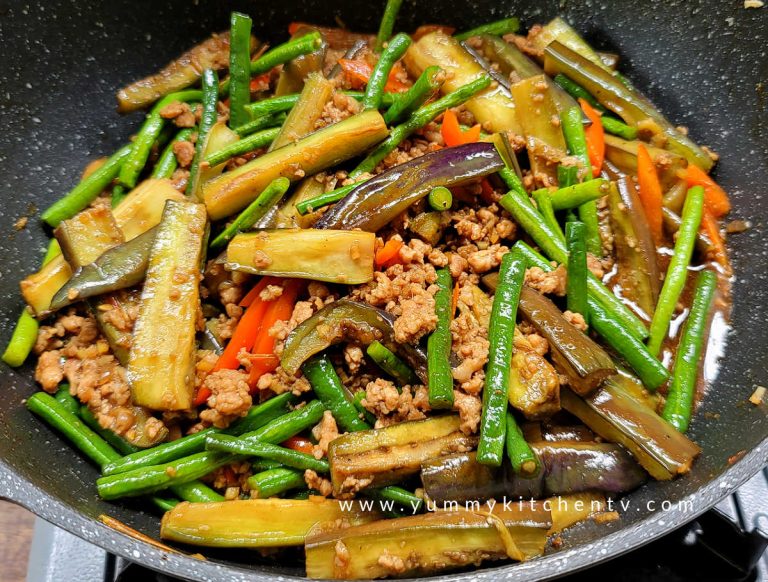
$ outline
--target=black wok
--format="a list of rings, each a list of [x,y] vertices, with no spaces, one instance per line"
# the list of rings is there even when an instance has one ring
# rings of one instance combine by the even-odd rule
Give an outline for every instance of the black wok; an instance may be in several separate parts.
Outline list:
[[[741,0],[571,1],[503,2],[476,0],[469,3],[405,2],[397,28],[412,31],[418,24],[440,22],[467,27],[505,15],[518,14],[529,24],[562,13],[598,47],[622,53],[621,69],[676,122],[689,127],[693,136],[722,154],[716,177],[733,196],[735,217],[749,219],[755,226],[747,233],[732,237],[731,247],[735,269],[733,324],[721,372],[692,423],[691,436],[704,450],[689,476],[672,482],[648,484],[628,497],[632,505],[619,521],[604,525],[585,524],[566,534],[564,549],[524,564],[492,567],[447,578],[485,580],[531,580],[559,576],[607,559],[659,537],[714,505],[768,462],[768,419],[764,408],[746,403],[755,386],[768,383],[768,294],[766,287],[768,247],[765,225],[768,214],[768,129],[764,86],[768,80],[768,8],[746,11]],[[86,160],[113,152],[139,126],[137,114],[122,120],[114,111],[114,93],[122,84],[150,73],[211,31],[226,30],[231,8],[247,11],[255,17],[256,33],[263,38],[283,37],[288,23],[294,18],[331,25],[338,16],[351,28],[374,30],[381,10],[352,0],[322,1],[243,2],[114,0],[88,3],[66,0],[27,4],[0,0],[0,218],[0,336],[6,341],[22,305],[17,283],[22,274],[32,271],[43,253],[45,237],[36,214],[73,185]],[[35,389],[30,365],[14,372],[3,366],[0,389],[0,494],[60,526],[115,553],[155,569],[192,579],[267,580],[279,575],[301,576],[303,570],[295,558],[278,567],[261,561],[254,553],[215,553],[206,562],[177,552],[168,552],[108,528],[99,522],[99,514],[111,515],[139,531],[157,537],[159,519],[138,502],[109,504],[99,500],[93,483],[98,472],[56,434],[25,410],[21,402]],[[16,232],[11,224],[24,214],[33,217],[27,230]],[[683,500],[693,501],[691,510],[676,505]],[[661,500],[668,500],[674,507],[661,511]]]

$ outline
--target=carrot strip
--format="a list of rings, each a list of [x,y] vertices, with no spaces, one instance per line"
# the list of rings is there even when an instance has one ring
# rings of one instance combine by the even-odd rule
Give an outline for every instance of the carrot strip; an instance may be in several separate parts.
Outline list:
[[[375,261],[377,268],[385,265],[397,257],[400,250],[403,245],[403,241],[396,239],[390,239],[384,246],[376,252]]]
[[[712,243],[712,258],[725,267],[727,264],[727,254],[725,246],[725,242],[721,234],[718,221],[709,210],[705,208],[702,218],[700,230],[709,238]]]
[[[487,204],[491,204],[495,202],[495,193],[487,178],[483,178],[480,183],[481,189],[481,196]]]
[[[459,283],[457,282],[454,287],[452,296],[451,319],[454,318],[457,307],[459,296]]]
[[[639,194],[650,230],[657,245],[662,244],[662,209],[663,203],[661,186],[653,160],[644,145],[640,144],[638,148],[638,170]]]
[[[456,114],[452,109],[448,109],[443,116],[441,129],[441,133],[445,142],[446,146],[451,147],[471,143],[476,143],[479,139],[481,130],[481,126],[477,124],[465,131],[461,130]]]
[[[259,295],[263,289],[263,286],[261,289],[258,285],[254,285],[254,287],[243,297],[238,305],[241,307],[246,308],[250,306],[256,299]],[[274,284],[280,280],[274,279],[270,284]]]
[[[586,116],[591,120],[591,125],[585,129],[585,133],[588,153],[592,167],[594,177],[599,177],[605,157],[605,143],[604,130],[601,120],[601,114],[591,106],[588,102],[579,97],[579,103]]]
[[[312,442],[308,439],[304,437],[298,436],[294,436],[281,443],[281,446],[300,452],[309,454],[313,454],[314,446]]]
[[[697,166],[690,164],[685,171],[685,178],[689,188],[698,185],[702,186],[705,191],[705,208],[716,218],[720,218],[726,214],[731,210],[731,204],[727,194],[713,179]]]
[[[249,378],[249,383],[253,389],[263,374],[274,371],[279,364],[279,359],[274,353],[275,338],[268,333],[276,322],[289,320],[293,312],[298,295],[304,284],[303,280],[289,279],[284,284],[283,292],[279,298],[271,303],[268,310],[263,317],[257,339],[253,345]]]
[[[346,59],[339,59],[338,63],[350,82],[353,89],[360,89],[365,86],[368,82],[373,70],[373,66],[365,61]],[[396,77],[402,69],[397,62],[390,72],[385,87],[385,91],[390,92],[403,92],[409,88]]]

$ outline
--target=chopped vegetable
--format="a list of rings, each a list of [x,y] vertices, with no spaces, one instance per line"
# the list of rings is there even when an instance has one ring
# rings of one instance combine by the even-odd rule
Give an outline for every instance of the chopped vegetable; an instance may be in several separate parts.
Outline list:
[[[251,45],[250,38],[252,22],[251,17],[233,10],[230,17],[230,48],[229,59],[230,87],[230,99],[229,103],[230,117],[229,121],[230,127],[234,129],[250,121],[250,116],[244,107],[250,102],[250,57]]]
[[[474,143],[478,141],[480,134],[481,128],[478,124],[463,132],[459,124],[458,119],[453,109],[449,109],[444,113],[441,128],[441,133],[446,146],[451,147],[468,143]]]
[[[201,199],[201,186],[204,181],[201,166],[205,157],[210,133],[218,118],[218,75],[208,68],[202,75],[202,87],[203,93],[202,100],[203,108],[197,134],[197,139],[195,145],[195,153],[192,163],[185,193],[197,200]]]
[[[690,188],[697,185],[704,187],[705,205],[708,211],[716,218],[721,218],[730,211],[731,205],[728,196],[722,188],[709,176],[697,166],[691,165],[686,169],[685,178]]]
[[[406,34],[400,33],[388,41],[386,48],[382,51],[376,64],[373,69],[367,84],[365,93],[361,104],[364,109],[379,109],[381,102],[384,89],[395,62],[403,56],[411,43],[411,39]]]
[[[440,89],[445,80],[445,73],[439,66],[430,66],[425,69],[411,87],[404,93],[395,96],[392,104],[387,110],[384,116],[385,122],[389,125],[393,125],[401,122],[409,117],[419,108],[436,94]]]
[[[212,150],[209,154],[205,155],[204,162],[211,166],[217,166],[233,158],[264,147],[268,146],[273,143],[280,134],[281,128],[275,127],[263,130],[249,135],[239,140],[233,142],[219,149]]]
[[[375,52],[381,52],[385,45],[389,40],[393,31],[395,22],[403,0],[387,0],[384,12],[380,24],[374,47]]]
[[[503,35],[516,33],[520,27],[520,20],[515,17],[511,17],[484,24],[459,34],[454,35],[454,38],[460,41],[466,40],[474,36],[486,35],[503,36]]]
[[[277,462],[288,467],[304,470],[312,470],[322,473],[328,473],[330,464],[325,460],[315,458],[312,454],[312,446],[310,442],[308,451],[298,451],[268,443],[242,440],[226,434],[217,434],[206,437],[206,449],[210,451],[227,452],[257,457]]]
[[[433,210],[442,211],[450,209],[453,203],[452,193],[449,189],[443,186],[434,187],[429,193],[428,198],[429,205]]]
[[[584,223],[571,221],[566,224],[565,236],[568,254],[567,291],[566,289],[568,311],[582,315],[586,321],[588,320],[587,263],[586,240],[586,231]]]
[[[427,340],[429,404],[433,408],[451,408],[454,402],[453,381],[450,363],[451,345],[452,338],[450,329],[452,320],[451,301],[453,282],[450,272],[447,268],[437,269],[437,282],[438,290],[434,297],[437,322],[434,330],[429,336]]]
[[[366,353],[377,365],[394,379],[401,386],[408,385],[412,386],[420,382],[414,373],[400,358],[378,341],[374,341],[368,347]]]
[[[248,478],[247,482],[252,494],[252,498],[261,499],[266,499],[272,497],[277,496],[290,490],[305,486],[303,472],[292,469],[281,467],[270,469],[257,473]]]
[[[309,381],[316,395],[326,408],[331,411],[340,428],[346,432],[354,432],[369,429],[368,423],[361,420],[356,409],[348,399],[344,388],[329,359],[324,356],[315,356],[306,361],[302,366],[302,372]]]
[[[600,113],[591,107],[589,103],[580,98],[579,103],[584,113],[591,121],[591,125],[585,129],[587,149],[593,172],[593,176],[596,177],[600,174],[605,156],[605,150],[604,129],[600,119],[602,119]]]
[[[403,240],[392,238],[380,249],[376,252],[375,261],[376,267],[385,267],[397,260],[400,250],[403,246]]]
[[[637,171],[640,199],[642,203],[645,216],[656,245],[662,244],[662,190],[653,160],[643,144],[639,144],[637,152]]]
[[[307,76],[302,90],[298,100],[291,110],[281,128],[279,133],[268,150],[274,150],[293,142],[315,131],[318,120],[322,117],[325,106],[331,99],[333,92],[333,83],[323,77],[320,72],[312,72]]]
[[[540,468],[539,459],[525,439],[512,412],[507,409],[506,417],[505,450],[515,473],[523,475],[532,475],[538,472]]]

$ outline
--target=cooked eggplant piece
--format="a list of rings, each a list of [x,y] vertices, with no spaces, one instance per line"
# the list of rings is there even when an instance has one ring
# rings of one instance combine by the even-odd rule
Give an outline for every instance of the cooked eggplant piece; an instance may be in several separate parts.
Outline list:
[[[607,161],[613,164],[622,172],[633,175],[637,175],[637,153],[640,142],[636,140],[631,141],[606,133],[605,138],[606,154]],[[687,162],[684,157],[663,149],[644,143],[645,148],[655,162],[662,186],[667,189],[679,183],[678,172],[687,166]],[[683,187],[683,193],[687,192],[687,187]]]
[[[541,28],[540,32],[532,37],[532,41],[535,47],[542,51],[553,42],[556,41],[567,47],[592,63],[610,72],[610,67],[606,64],[598,53],[580,36],[576,30],[560,17],[557,17]]]
[[[568,154],[564,137],[559,125],[552,124],[552,119],[559,116],[552,83],[548,82],[545,74],[522,80],[514,84],[511,89],[516,105],[518,121],[525,139],[532,172],[541,186],[552,186],[557,184],[557,167],[560,160]]]
[[[329,229],[359,229],[374,232],[385,226],[414,203],[428,195],[433,188],[440,186],[450,187],[462,185],[498,171],[505,166],[494,144],[481,142],[466,144],[431,152],[394,167],[377,175],[357,186],[320,218],[315,227]]]
[[[133,83],[117,92],[118,112],[127,113],[146,107],[165,95],[190,86],[199,81],[203,71],[208,68],[218,70],[227,69],[229,62],[229,31],[211,37],[184,53],[157,73]],[[256,41],[252,38],[252,45],[256,46]]]
[[[253,548],[295,546],[302,545],[308,532],[317,523],[339,520],[346,525],[358,525],[381,517],[378,512],[362,509],[357,501],[343,507],[339,501],[317,497],[302,500],[280,499],[239,500],[209,503],[180,503],[164,514],[161,524],[161,538],[192,545],[233,548]]]
[[[521,427],[526,441],[531,442],[591,442],[595,441],[595,434],[584,425],[561,425],[550,422],[531,422],[525,424]]]
[[[514,347],[509,382],[508,400],[511,405],[522,412],[528,419],[534,419],[553,414],[560,409],[560,383],[557,373],[549,362],[535,351],[529,341],[515,327]]]
[[[621,286],[623,296],[635,304],[651,320],[660,289],[661,278],[656,257],[656,249],[636,188],[634,180],[627,175],[617,182],[611,182],[607,198],[614,241],[614,245],[618,266],[618,281]]]
[[[226,121],[218,121],[211,127],[202,150],[201,160],[205,160],[210,155],[232,144],[237,142],[240,138],[238,134],[228,127]],[[199,200],[201,188],[202,184],[219,176],[225,169],[227,162],[223,162],[211,167],[205,163],[200,165],[199,175],[196,188],[194,194],[195,199]]]
[[[447,72],[446,79],[440,90],[443,94],[447,94],[472,81],[484,74],[482,67],[468,54],[456,39],[439,30],[425,35],[411,45],[405,55],[404,61],[410,73],[417,77],[429,66],[437,65]],[[515,104],[507,89],[500,84],[495,87],[489,87],[467,101],[466,105],[480,124],[493,132],[511,131],[516,134],[521,134],[515,110]]]
[[[127,372],[134,403],[158,410],[186,410],[192,406],[195,372],[195,333],[200,308],[199,277],[207,236],[207,215],[204,205],[194,203],[168,201],[151,252],[138,316],[135,325]]]
[[[558,42],[554,41],[545,48],[545,72],[552,76],[561,73],[580,85],[590,93],[604,106],[618,115],[628,124],[634,127],[640,122],[649,119],[656,123],[667,140],[666,147],[707,172],[715,165],[713,159],[689,138],[680,132],[645,98],[624,84],[610,72],[602,67],[598,57],[598,65]]]
[[[421,239],[430,244],[435,245],[440,241],[444,227],[441,212],[431,211],[429,212],[423,212],[417,215],[409,221],[408,228]]]
[[[454,452],[463,452],[471,449],[476,445],[477,439],[466,435],[459,429],[461,422],[457,415],[446,415],[413,422],[405,422],[378,429],[368,430],[345,434],[333,440],[329,445],[328,454],[331,479],[335,496],[347,496],[367,487],[378,487],[398,482],[403,478],[418,472],[422,463],[430,459]]]
[[[554,497],[549,500],[552,519],[552,526],[549,533],[554,534],[558,533],[571,526],[586,520],[594,515],[605,511],[606,507],[606,499],[603,494],[591,492],[580,493]]]
[[[323,37],[320,29],[312,25],[300,24],[291,32],[291,41],[316,31],[321,34],[322,42],[317,49],[309,53],[299,56],[284,64],[283,68],[280,73],[275,91],[276,96],[298,93],[302,91],[308,78],[314,73],[322,72],[323,66],[328,44]]]
[[[443,511],[421,515],[378,521],[368,524],[342,529],[319,526],[307,536],[305,544],[307,577],[317,579],[366,579],[390,576],[414,576],[439,572],[471,565],[478,565],[483,561],[509,558],[520,561],[530,559],[543,554],[551,521],[550,512],[538,506],[534,508],[527,504],[519,509],[516,503],[510,511],[496,505],[491,512],[479,511]]]
[[[308,75],[305,83],[303,75],[300,79],[300,83],[304,87],[297,102],[291,110],[281,128],[280,132],[270,146],[269,151],[274,150],[293,142],[315,131],[315,124],[321,118],[325,106],[332,97],[334,87],[332,82],[327,79],[316,70]],[[278,84],[277,95],[281,95]],[[289,91],[290,94],[297,91]],[[303,56],[309,57],[312,54]]]
[[[629,450],[638,462],[650,475],[659,480],[668,480],[689,471],[694,460],[701,451],[699,447],[658,415],[646,404],[633,397],[620,383],[609,380],[589,397],[582,398],[567,389],[562,390],[561,399],[563,407],[576,416],[598,435],[607,440],[621,444]]]
[[[490,468],[477,462],[473,452],[450,455],[423,463],[421,471],[422,484],[429,499],[439,504],[449,501],[485,500],[504,496],[527,499],[540,499],[548,496],[598,490],[614,494],[630,491],[645,482],[646,474],[629,454],[620,446],[609,443],[559,441],[561,442],[529,442],[542,467],[538,474],[528,477],[517,474],[507,462],[502,468]]]
[[[521,293],[519,308],[526,319],[531,322],[540,334],[548,340],[555,366],[568,376],[572,387],[578,394],[589,394],[607,378],[617,373],[616,367],[611,358],[601,347],[585,334],[573,326],[564,318],[562,313],[550,300],[531,288],[524,286]]]
[[[427,361],[425,351],[419,346],[397,343],[394,339],[393,316],[377,308],[345,299],[341,299],[326,306],[295,328],[287,338],[281,358],[281,367],[290,374],[295,374],[306,359],[341,341],[353,340],[362,345],[367,345],[376,340],[403,358],[425,384],[427,380],[426,369]]]
[[[373,279],[375,234],[366,232],[346,230],[290,229],[277,229],[238,234],[230,242],[227,248],[227,269],[256,274],[282,276],[347,284],[363,284]]]
[[[264,188],[276,178],[283,176],[293,181],[337,165],[359,154],[387,137],[389,131],[380,113],[374,110],[367,110],[319,130],[299,140],[261,156],[202,185],[203,195],[211,220],[222,219],[242,209],[252,202]]]
[[[173,188],[169,180],[150,179],[143,182],[133,189],[120,205],[113,210],[113,216],[126,241],[132,239],[153,227],[159,223],[165,201],[169,199],[181,200],[185,197]],[[36,317],[40,318],[50,314],[51,300],[72,275],[72,269],[63,256],[58,256],[50,261],[38,272],[22,280],[20,284],[22,295]]]
[[[76,272],[51,300],[50,310],[58,310],[76,301],[131,287],[141,282],[145,276],[150,253],[156,233],[157,226],[129,241],[109,248],[94,260],[77,268]]]

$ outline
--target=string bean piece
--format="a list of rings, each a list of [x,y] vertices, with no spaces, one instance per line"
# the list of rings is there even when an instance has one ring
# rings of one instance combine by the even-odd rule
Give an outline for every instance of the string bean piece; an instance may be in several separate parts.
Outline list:
[[[230,18],[230,36],[229,67],[230,79],[229,126],[234,129],[244,124],[250,120],[250,116],[244,107],[250,102],[250,40],[252,21],[250,17],[239,12],[233,11]]]
[[[371,497],[382,500],[389,500],[408,509],[412,512],[417,513],[423,508],[423,499],[411,492],[398,486],[393,485],[380,488],[366,490],[365,495]]]
[[[400,122],[408,117],[434,95],[438,92],[445,79],[445,73],[439,66],[433,65],[426,68],[411,87],[404,93],[395,96],[392,104],[385,113],[384,118],[388,125],[392,125]]]
[[[321,473],[329,473],[329,462],[324,459],[316,459],[313,455],[305,453],[268,443],[243,440],[233,436],[221,434],[215,434],[208,437],[206,441],[206,449],[210,451],[234,453],[249,456],[253,456],[277,462],[288,467],[304,470],[311,470]]]
[[[713,271],[704,270],[699,273],[690,312],[683,328],[676,354],[674,367],[662,417],[673,425],[679,432],[685,432],[690,422],[695,394],[700,360],[706,335],[706,326],[710,309],[717,287],[717,276]]]
[[[565,237],[555,215],[550,195],[547,189],[542,189],[533,192],[532,196],[536,202],[537,209],[543,220],[550,228],[564,243]]]
[[[366,352],[377,365],[394,379],[401,386],[408,385],[412,386],[419,383],[418,379],[413,371],[395,354],[378,341],[374,341],[368,347]]]
[[[363,109],[378,109],[381,105],[382,97],[390,72],[396,61],[400,59],[405,53],[411,43],[410,37],[403,33],[399,33],[389,41],[386,48],[381,53],[379,59],[374,67],[368,80],[365,93],[361,103]]]
[[[188,141],[193,133],[193,128],[185,128],[180,130],[163,151],[161,155],[158,159],[152,171],[151,177],[157,179],[170,178],[179,165],[174,150],[174,144],[184,141]]]
[[[432,408],[452,408],[454,400],[453,387],[453,378],[450,364],[451,336],[450,326],[453,315],[451,311],[453,286],[453,282],[450,271],[446,268],[436,270],[438,291],[435,295],[435,311],[437,318],[437,323],[435,329],[427,339],[427,358],[429,403]]]
[[[497,173],[508,189],[519,195],[527,200],[528,196],[527,192],[519,175],[513,170],[507,167],[505,167]]]
[[[287,116],[283,113],[279,113],[275,114],[270,114],[262,115],[251,121],[234,129],[235,132],[242,138],[264,129],[279,127],[283,124]]]
[[[375,52],[381,52],[384,47],[384,45],[390,38],[394,29],[394,25],[403,0],[387,0],[384,12],[381,20],[374,47]]]
[[[446,110],[460,105],[470,98],[490,85],[491,79],[488,75],[483,75],[469,83],[435,101],[416,110],[407,121],[393,128],[389,136],[350,173],[349,177],[354,179],[364,173],[371,173],[380,162],[404,140],[417,130],[424,126]]]
[[[525,475],[533,475],[539,472],[540,466],[539,460],[525,439],[521,430],[511,410],[507,410],[506,415],[506,452],[515,473]]]
[[[507,424],[506,419],[509,383],[517,309],[526,269],[526,260],[520,252],[514,249],[503,256],[500,267],[498,284],[494,295],[488,332],[489,346],[489,353],[483,392],[483,402],[479,441],[477,451],[477,461],[482,464],[500,467],[503,457]]]
[[[369,425],[359,417],[358,411],[346,396],[346,392],[333,366],[326,355],[315,355],[302,365],[302,372],[310,383],[316,395],[326,408],[330,410],[340,427],[347,432],[352,432],[370,429]]]
[[[80,411],[80,405],[71,393],[69,384],[61,384],[54,395],[54,398],[67,410],[71,413],[77,416]]]
[[[592,107],[601,112],[605,112],[606,110],[588,91],[564,75],[562,74],[557,74],[552,80],[576,100],[583,99]]]
[[[232,238],[240,232],[250,230],[253,226],[259,220],[273,207],[280,201],[290,186],[290,182],[286,177],[281,177],[276,179],[244,210],[240,213],[234,221],[230,224],[211,242],[210,246],[213,250],[220,248],[227,244]]]
[[[670,321],[686,281],[688,268],[696,241],[703,213],[704,197],[704,189],[700,186],[696,186],[688,190],[681,217],[681,224],[677,234],[673,256],[670,261],[651,324],[648,348],[653,355],[657,355],[667,334]]]
[[[567,304],[568,310],[582,315],[587,320],[588,312],[587,272],[586,229],[583,222],[566,222],[566,244],[568,251],[568,264],[566,288]]]
[[[269,50],[259,57],[250,62],[250,76],[257,76],[267,72],[277,66],[285,63],[299,56],[314,52],[322,43],[322,36],[318,31],[314,31],[305,35],[295,39],[290,40]],[[218,93],[223,97],[229,93],[230,85],[230,78],[223,80],[219,85]]]
[[[200,169],[201,159],[204,151],[208,136],[218,117],[217,109],[218,101],[218,75],[213,69],[206,69],[203,73],[201,78],[202,88],[202,101],[203,109],[197,133],[197,138],[195,146],[195,154],[190,169],[190,173],[185,194],[197,199],[200,187]]]
[[[562,189],[579,183],[579,170],[577,166],[570,166],[558,165],[558,186]]]
[[[85,208],[107,188],[118,175],[125,160],[132,154],[133,143],[124,146],[117,151],[100,167],[76,186],[65,196],[46,209],[41,215],[41,219],[50,226],[56,228],[62,221],[70,218]]]
[[[350,192],[363,182],[359,181],[336,189],[332,191],[324,193],[296,204],[296,208],[299,214],[303,215],[333,203],[337,202],[345,197]]]
[[[638,131],[635,127],[632,127],[619,120],[609,116],[603,115],[601,118],[601,123],[606,132],[621,137],[626,140],[631,141],[637,139]]]
[[[433,210],[442,211],[450,209],[453,202],[452,194],[450,190],[443,186],[438,186],[431,190],[428,195],[428,203]]]
[[[251,491],[256,493],[256,499],[265,499],[271,497],[277,496],[289,490],[306,486],[302,471],[285,468],[275,468],[252,475],[247,482]]]
[[[475,36],[479,36],[485,34],[495,36],[502,36],[506,34],[512,34],[517,32],[520,27],[520,20],[516,17],[510,17],[481,25],[477,27],[458,34],[454,35],[455,39],[461,42]]]
[[[267,146],[273,142],[280,132],[280,127],[270,128],[254,133],[210,154],[204,159],[211,168],[232,158]]]
[[[549,194],[553,210],[560,211],[580,207],[584,204],[595,200],[607,194],[609,185],[608,180],[598,178],[578,183],[565,187],[559,189]]]
[[[139,451],[139,448],[131,444],[111,430],[101,427],[96,417],[86,405],[79,406],[75,403],[77,409],[75,413],[82,419],[84,423],[101,437],[113,448],[122,455],[129,454]]]

